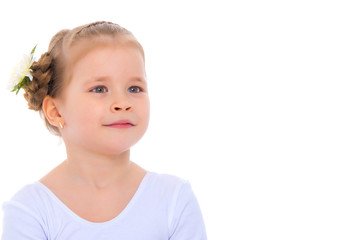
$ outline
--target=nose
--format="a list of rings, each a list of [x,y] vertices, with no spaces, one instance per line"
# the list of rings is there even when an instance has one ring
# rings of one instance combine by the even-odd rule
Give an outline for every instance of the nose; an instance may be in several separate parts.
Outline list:
[[[111,110],[112,112],[127,111],[131,111],[133,108],[129,102],[125,100],[121,100],[123,101],[118,101],[113,103],[111,106]]]
[[[130,107],[121,108],[123,107],[113,106],[112,109],[114,112],[123,111],[121,110],[129,111],[133,108],[129,106]]]

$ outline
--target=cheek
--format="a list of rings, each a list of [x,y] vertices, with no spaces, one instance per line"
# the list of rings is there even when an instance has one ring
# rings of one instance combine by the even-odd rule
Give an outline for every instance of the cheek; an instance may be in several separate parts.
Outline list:
[[[101,114],[97,112],[95,107],[91,107],[91,105],[78,105],[74,106],[70,116],[69,121],[67,125],[66,132],[67,140],[68,140],[75,144],[83,145],[88,143],[88,141],[94,139],[96,134],[97,134],[100,127],[101,120],[100,118]]]
[[[102,116],[100,110],[97,106],[97,105],[83,99],[75,99],[73,105],[69,106],[70,110],[68,115],[69,123],[70,124],[75,125],[73,126],[79,129],[86,128],[87,128],[92,125],[93,127],[95,123],[99,122],[99,117]]]
[[[149,121],[150,109],[150,103],[148,99],[142,103],[141,106],[141,110],[142,118],[147,121]]]

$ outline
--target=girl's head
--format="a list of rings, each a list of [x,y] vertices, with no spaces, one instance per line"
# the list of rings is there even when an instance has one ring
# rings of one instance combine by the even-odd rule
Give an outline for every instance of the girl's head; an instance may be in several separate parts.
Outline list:
[[[63,30],[57,33],[52,39],[49,45],[48,51],[41,56],[39,60],[33,63],[31,75],[33,76],[33,80],[24,88],[25,92],[25,97],[28,102],[29,108],[39,112],[44,117],[46,125],[50,131],[56,135],[60,136],[59,124],[54,120],[50,119],[47,113],[44,112],[44,100],[48,98],[55,99],[61,99],[66,100],[66,90],[72,81],[78,81],[72,77],[75,70],[76,72],[77,63],[83,58],[95,49],[110,47],[114,49],[118,46],[135,49],[141,56],[144,62],[144,52],[142,47],[132,34],[127,30],[116,24],[109,22],[96,22],[80,26],[71,30]]]

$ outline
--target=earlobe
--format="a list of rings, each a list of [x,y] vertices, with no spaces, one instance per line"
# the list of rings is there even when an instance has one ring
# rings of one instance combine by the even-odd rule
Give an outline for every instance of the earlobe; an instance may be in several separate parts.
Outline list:
[[[55,99],[49,96],[46,96],[43,101],[42,107],[43,109],[44,114],[50,124],[54,126],[58,126],[59,122],[60,121],[62,117],[56,105],[56,103]]]

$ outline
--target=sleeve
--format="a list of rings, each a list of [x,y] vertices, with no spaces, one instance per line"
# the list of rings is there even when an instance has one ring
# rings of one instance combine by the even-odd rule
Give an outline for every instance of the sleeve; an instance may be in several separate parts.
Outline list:
[[[205,240],[207,239],[204,222],[198,202],[193,192],[189,183],[185,181],[182,185],[174,202],[174,208],[173,213],[170,217],[170,236],[169,240]]]
[[[3,208],[4,214],[3,223],[3,227],[2,240],[46,240],[47,238],[42,226],[41,222],[42,222],[32,210],[20,203],[13,201],[4,203]]]

